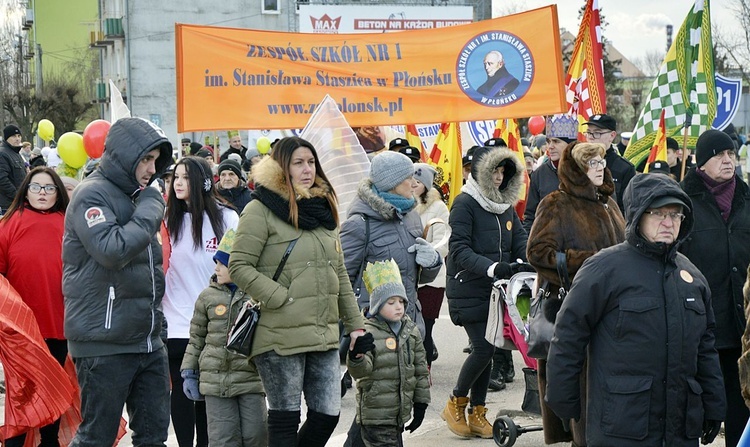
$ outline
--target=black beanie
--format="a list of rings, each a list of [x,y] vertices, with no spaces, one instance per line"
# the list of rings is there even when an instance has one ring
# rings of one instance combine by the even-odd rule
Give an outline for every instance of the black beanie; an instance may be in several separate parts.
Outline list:
[[[3,129],[3,140],[6,141],[11,137],[15,135],[22,135],[21,131],[19,127],[13,124],[10,124]]]
[[[241,169],[240,165],[236,160],[226,159],[219,164],[217,172],[220,176],[222,171],[229,170],[233,171],[238,178],[242,180],[246,180],[244,174]]]
[[[699,168],[705,164],[712,157],[726,150],[734,150],[735,148],[734,143],[729,135],[721,131],[713,129],[711,129],[702,133],[697,140],[695,154],[696,152],[696,164]]]

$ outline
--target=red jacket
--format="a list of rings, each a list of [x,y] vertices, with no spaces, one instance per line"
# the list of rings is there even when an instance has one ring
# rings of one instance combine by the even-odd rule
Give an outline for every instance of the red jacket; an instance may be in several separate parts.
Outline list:
[[[4,275],[33,312],[43,338],[65,339],[63,329],[64,309],[62,287],[62,260],[61,255],[64,224],[64,216],[63,212],[47,213],[39,212],[27,207],[21,212],[16,212],[9,220],[0,222],[0,274]]]

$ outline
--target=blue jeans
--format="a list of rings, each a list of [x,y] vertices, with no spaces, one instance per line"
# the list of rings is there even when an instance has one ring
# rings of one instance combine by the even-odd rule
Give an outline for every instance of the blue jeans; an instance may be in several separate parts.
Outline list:
[[[81,409],[82,421],[70,447],[97,447],[113,445],[116,438],[124,405],[127,405],[133,445],[141,447],[164,447],[167,439],[169,423],[169,374],[166,347],[148,354],[124,354],[96,357],[83,357],[74,359],[81,393]]]
[[[267,395],[269,410],[284,411],[300,411],[301,405],[301,396],[303,391],[308,409],[325,415],[336,416],[340,413],[341,402],[340,367],[338,350],[334,349],[323,352],[311,352],[285,356],[279,355],[272,351],[261,354],[253,358]]]

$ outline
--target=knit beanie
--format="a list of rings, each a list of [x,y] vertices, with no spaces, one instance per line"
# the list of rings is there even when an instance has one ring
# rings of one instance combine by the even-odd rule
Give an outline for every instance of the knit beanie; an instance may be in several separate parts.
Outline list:
[[[374,263],[368,262],[362,276],[364,284],[369,294],[370,298],[369,314],[374,316],[378,314],[383,304],[390,298],[394,296],[402,297],[407,302],[406,292],[401,280],[400,270],[395,260],[391,259],[387,261],[378,261]]]
[[[222,171],[229,170],[235,173],[239,179],[243,180],[247,180],[246,179],[240,165],[236,160],[226,159],[219,164],[217,173],[220,177]]]
[[[20,128],[13,124],[11,124],[6,126],[3,130],[3,140],[6,141],[11,137],[15,135],[20,135],[22,134]]]
[[[427,164],[423,163],[414,163],[414,178],[422,183],[428,191],[431,188],[434,180],[434,177],[437,172],[435,168]]]
[[[547,143],[547,139],[546,135],[542,134],[540,134],[536,136],[536,137],[533,144],[536,149],[540,149]]]
[[[228,266],[231,252],[233,244],[235,239],[236,233],[234,229],[228,229],[225,233],[221,240],[219,244],[216,252],[212,259],[216,262],[219,262],[225,266]]]
[[[413,177],[415,171],[413,162],[407,156],[397,152],[391,151],[384,151],[375,156],[371,161],[370,178],[374,186],[381,192],[386,192],[391,190],[407,179]]]
[[[729,135],[719,130],[711,129],[702,133],[697,140],[695,153],[696,157],[696,164],[699,168],[705,164],[712,157],[726,150],[734,150],[735,148],[734,143]]]

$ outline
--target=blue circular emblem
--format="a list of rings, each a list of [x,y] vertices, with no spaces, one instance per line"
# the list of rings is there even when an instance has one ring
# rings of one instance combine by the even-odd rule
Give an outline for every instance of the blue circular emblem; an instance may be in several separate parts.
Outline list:
[[[504,31],[487,31],[472,38],[463,48],[459,54],[456,67],[459,86],[466,95],[474,101],[485,106],[496,107],[504,106],[517,101],[527,93],[534,75],[534,61],[532,55],[524,41],[515,35]]]

